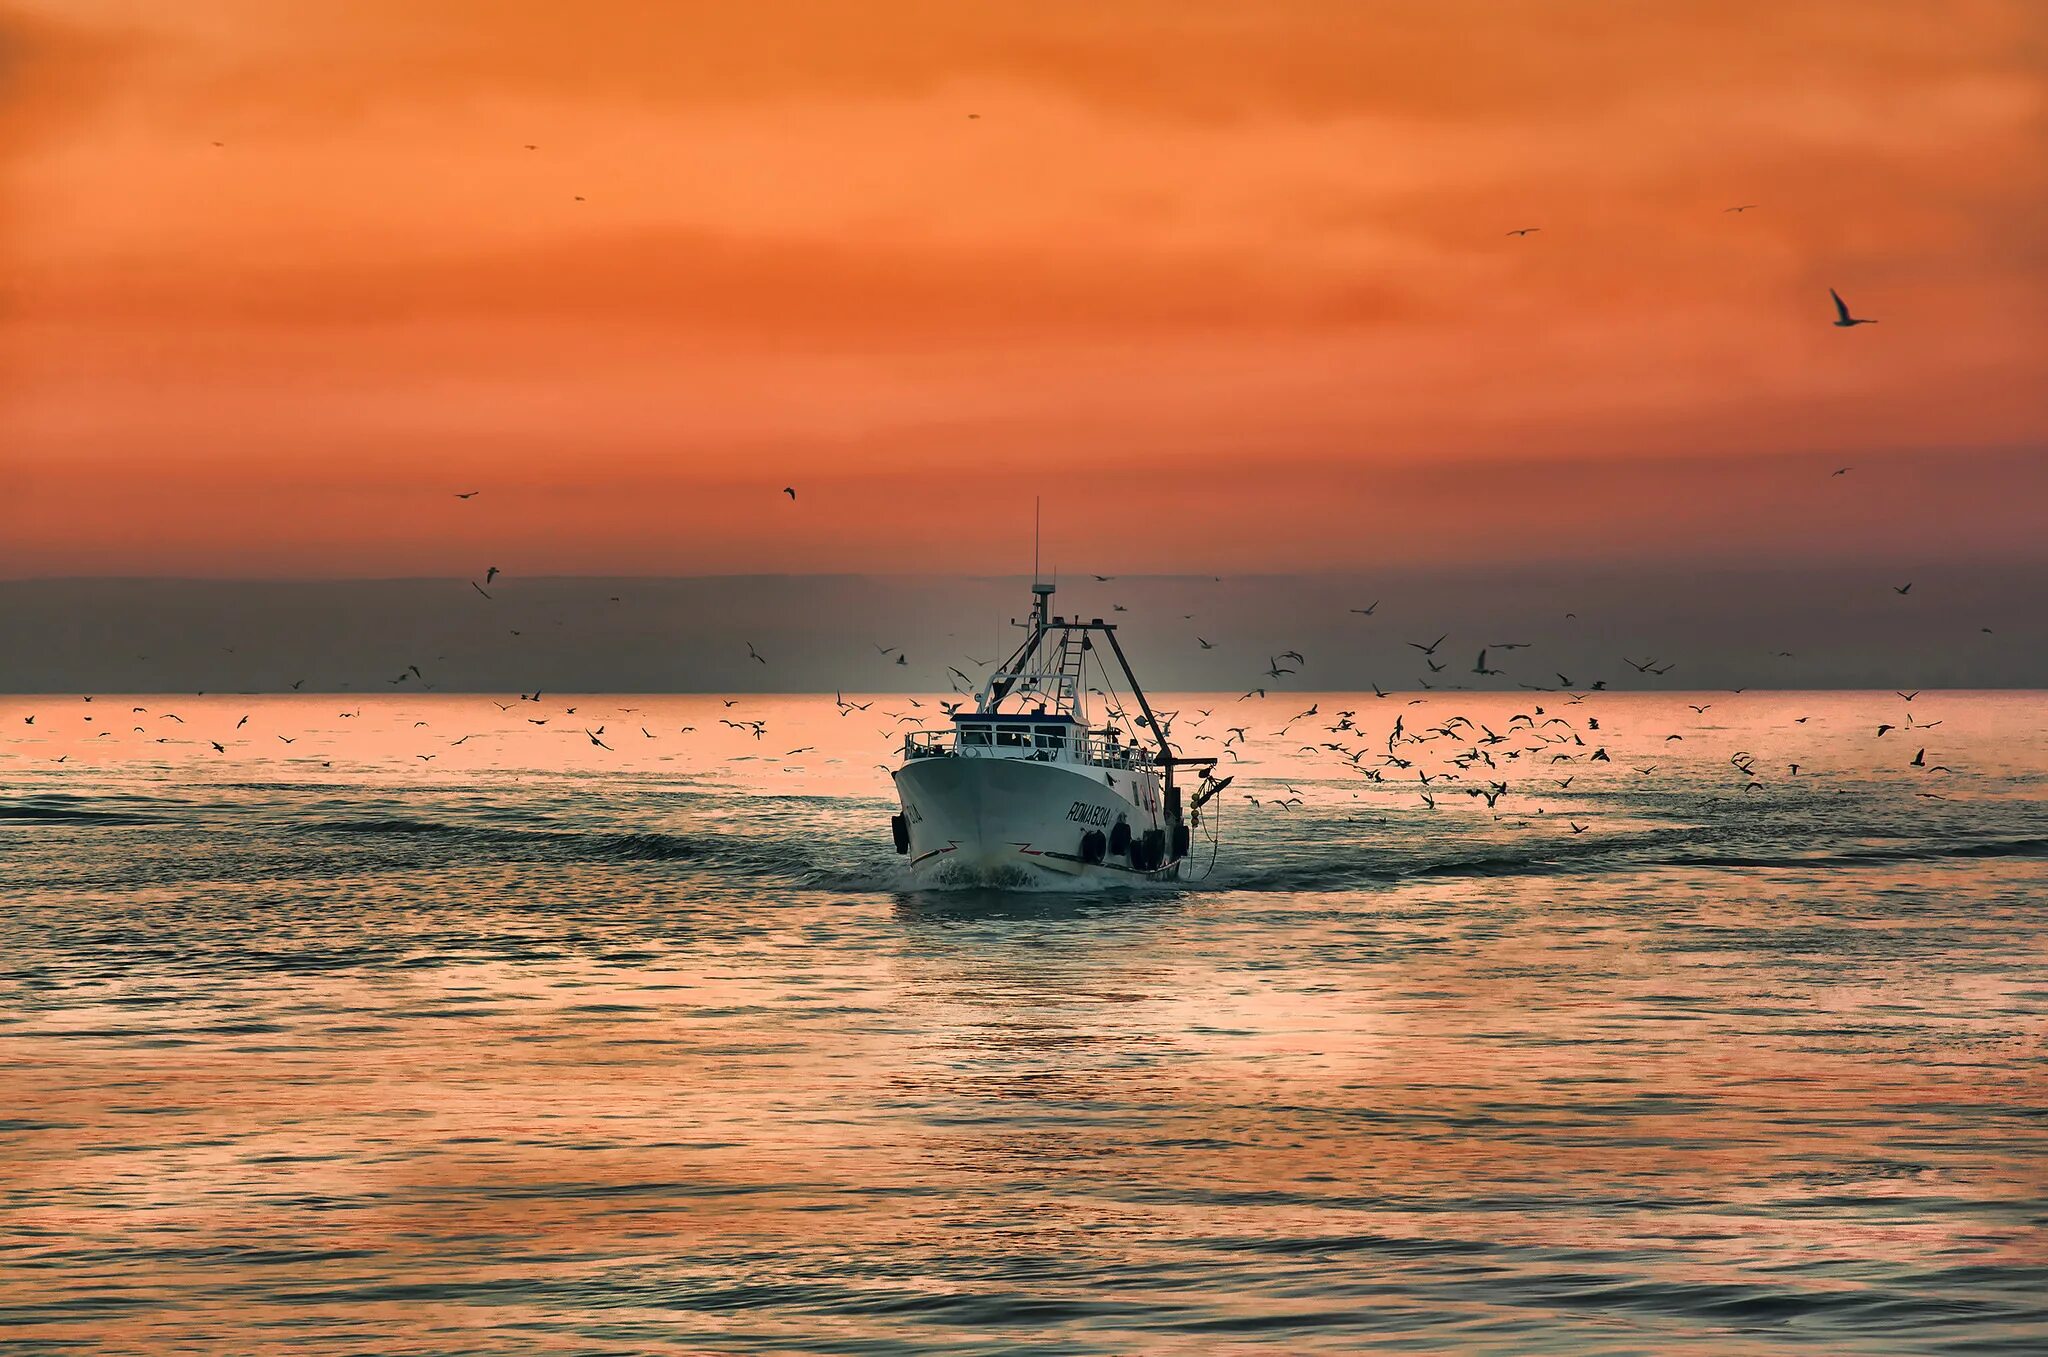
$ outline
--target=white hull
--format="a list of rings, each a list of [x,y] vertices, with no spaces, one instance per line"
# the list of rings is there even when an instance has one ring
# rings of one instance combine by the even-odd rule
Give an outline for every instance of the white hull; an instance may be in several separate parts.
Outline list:
[[[1110,854],[1097,864],[1082,859],[1082,839],[1093,828],[1108,835],[1121,816],[1135,837],[1165,824],[1156,778],[1151,773],[1018,758],[932,757],[913,760],[896,772],[895,780],[910,838],[907,854],[913,883],[922,886],[986,886],[1074,890],[1175,877],[1179,864],[1169,861],[1154,872],[1133,871],[1126,856]]]

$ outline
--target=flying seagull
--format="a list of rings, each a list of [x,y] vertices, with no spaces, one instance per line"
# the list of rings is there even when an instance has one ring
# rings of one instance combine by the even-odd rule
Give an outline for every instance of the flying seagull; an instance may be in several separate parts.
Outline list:
[[[1836,327],[1845,328],[1877,322],[1871,319],[1853,317],[1847,305],[1834,289],[1829,288],[1839,318],[1833,323]]]
[[[1508,231],[1504,234],[1511,236],[1522,237],[1539,231],[1543,228],[1519,228]]]

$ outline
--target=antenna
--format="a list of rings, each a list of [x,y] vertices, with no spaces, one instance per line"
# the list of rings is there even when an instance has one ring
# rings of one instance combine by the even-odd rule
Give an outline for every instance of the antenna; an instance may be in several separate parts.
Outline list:
[[[1034,624],[1043,632],[1049,621],[1049,599],[1056,587],[1043,581],[1040,574],[1040,523],[1042,498],[1034,495],[1034,533],[1033,572],[1031,591],[1034,597]]]

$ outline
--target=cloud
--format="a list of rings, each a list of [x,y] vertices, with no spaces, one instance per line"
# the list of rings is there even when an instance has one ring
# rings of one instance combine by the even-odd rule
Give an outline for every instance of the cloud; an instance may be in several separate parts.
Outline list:
[[[762,463],[823,475],[848,458],[899,494],[933,469],[1001,463],[1099,473],[1151,458],[1282,516],[1258,491],[1273,466],[1333,471],[1320,502],[1338,526],[1378,500],[1351,472],[1491,460],[1536,463],[1937,446],[2034,447],[2048,431],[2043,9],[2030,3],[1322,3],[1247,5],[716,4],[209,0],[23,6],[0,21],[8,269],[0,333],[8,453],[87,558],[176,537],[162,509],[244,501],[279,513],[313,456],[395,493],[403,475],[459,470],[562,491],[564,464],[593,485],[680,496]],[[397,524],[386,499],[328,492],[288,542],[331,562]],[[746,552],[718,512],[687,496],[665,527]],[[593,499],[562,568],[621,548]],[[1844,335],[1826,324],[1830,285],[1885,323]],[[1521,508],[1572,520],[1576,501],[1536,480]],[[95,477],[117,474],[128,496],[97,512]],[[1616,550],[1655,550],[1650,532],[1594,536]],[[888,544],[841,533],[827,545],[858,558]],[[1336,526],[1314,549],[1352,551]],[[1715,531],[1677,513],[1672,532]]]
[[[553,0],[314,0],[283,7],[266,0],[189,0],[182,5],[100,5],[105,26],[147,32],[188,49],[206,78],[187,85],[192,99],[310,111],[440,91],[452,103],[505,92],[535,99],[617,97],[670,106],[913,98],[990,83],[1037,86],[1116,114],[1218,121],[1288,109],[1308,118],[1391,110],[1460,119],[1593,109],[1645,88],[1811,87],[1844,70],[1881,83],[1993,67],[2038,69],[2041,20],[2030,0],[1920,0],[1874,9],[1858,0],[1669,0],[1655,6],[1619,6],[1600,0],[1285,0],[1253,7],[1133,0],[1091,5],[997,6],[942,0],[664,0],[587,0],[568,11]]]

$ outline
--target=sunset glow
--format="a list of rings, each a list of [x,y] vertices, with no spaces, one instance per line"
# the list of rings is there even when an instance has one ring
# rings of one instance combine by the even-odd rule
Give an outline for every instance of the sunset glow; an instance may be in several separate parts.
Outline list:
[[[1921,497],[1950,495],[1936,554],[2034,551],[2048,415],[2044,9],[2035,3],[1118,5],[473,3],[9,2],[0,5],[3,301],[0,305],[0,574],[356,575],[459,572],[516,543],[529,573],[1015,569],[1037,489],[1060,542],[1106,569],[1347,568],[1423,553],[1485,509],[1461,556],[1574,559],[1753,549],[1821,555],[1869,551]],[[1781,489],[1827,463],[1893,460],[1912,474],[1821,516]],[[1834,329],[1829,286],[1881,324]]]

